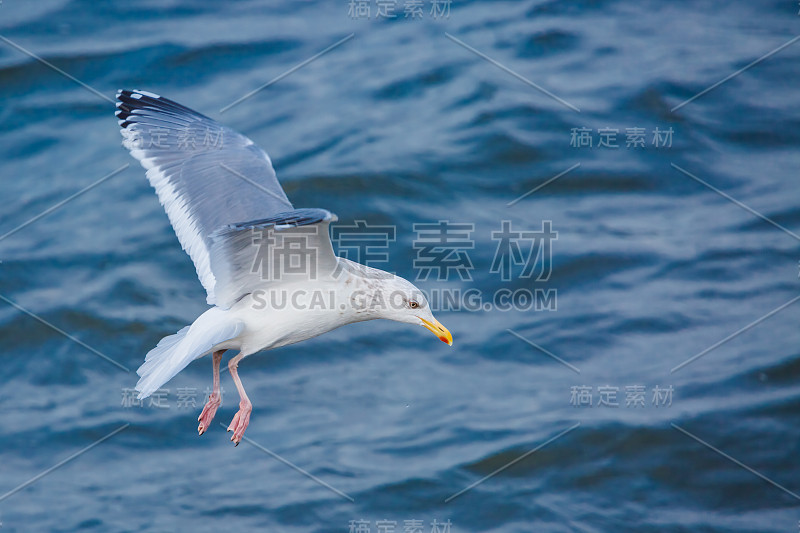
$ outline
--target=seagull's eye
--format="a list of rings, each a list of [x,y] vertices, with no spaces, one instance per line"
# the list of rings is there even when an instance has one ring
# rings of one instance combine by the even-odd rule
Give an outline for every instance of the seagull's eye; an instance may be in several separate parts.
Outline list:
[[[419,303],[415,301],[410,301],[409,304],[408,304],[411,309],[416,309],[419,307]]]

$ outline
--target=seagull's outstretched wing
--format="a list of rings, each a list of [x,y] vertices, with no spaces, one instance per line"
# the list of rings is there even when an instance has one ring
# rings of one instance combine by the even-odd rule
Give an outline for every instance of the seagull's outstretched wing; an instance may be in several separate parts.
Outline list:
[[[319,256],[319,264],[330,265],[336,262],[331,247],[327,229],[334,216],[323,210],[294,210],[279,183],[267,154],[246,137],[193,110],[153,93],[122,90],[117,93],[117,117],[122,130],[123,144],[147,171],[146,175],[156,191],[183,248],[193,260],[200,280],[208,294],[207,303],[227,307],[266,279],[254,271],[244,276],[245,271],[254,270],[253,264],[240,263],[248,254],[265,253],[263,244],[250,242],[249,250],[243,250],[245,235],[253,235],[254,229],[241,221],[262,221],[271,232],[290,233],[300,231],[299,226],[317,227],[317,240],[309,242]],[[264,261],[271,261],[273,254],[269,253]]]

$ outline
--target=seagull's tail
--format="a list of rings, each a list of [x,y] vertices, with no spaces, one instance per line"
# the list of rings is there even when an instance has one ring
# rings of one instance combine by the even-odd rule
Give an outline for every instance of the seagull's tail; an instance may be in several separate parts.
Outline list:
[[[218,344],[234,339],[240,334],[244,327],[243,323],[236,321],[220,321],[218,316],[211,320],[206,316],[212,311],[220,311],[212,308],[191,325],[183,328],[175,334],[163,338],[146,356],[145,361],[136,372],[140,377],[136,387],[139,399],[144,399],[170,380],[194,360],[207,354]]]

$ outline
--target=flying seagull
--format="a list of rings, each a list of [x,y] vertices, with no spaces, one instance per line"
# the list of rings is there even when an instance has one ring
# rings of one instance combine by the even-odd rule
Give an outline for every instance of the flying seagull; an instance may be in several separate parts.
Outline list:
[[[221,402],[220,387],[220,362],[225,350],[239,350],[227,363],[240,397],[239,409],[228,428],[233,442],[238,446],[249,423],[252,407],[238,373],[238,363],[248,355],[309,339],[349,323],[381,318],[423,326],[451,346],[452,334],[434,318],[424,295],[412,283],[395,275],[338,257],[333,253],[328,228],[338,217],[323,208],[294,209],[280,185],[268,155],[248,138],[187,107],[147,91],[123,89],[117,93],[116,114],[123,138],[123,144],[147,171],[146,176],[158,195],[181,245],[193,261],[211,308],[177,333],[163,338],[148,354],[137,372],[139,399],[146,398],[196,359],[212,353],[213,390],[198,419],[200,436],[208,429]]]

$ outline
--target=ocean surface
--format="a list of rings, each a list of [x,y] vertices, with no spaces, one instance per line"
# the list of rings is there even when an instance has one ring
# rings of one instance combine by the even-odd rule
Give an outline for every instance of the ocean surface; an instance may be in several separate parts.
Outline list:
[[[3,0],[0,11],[0,532],[137,531],[402,532],[797,532],[800,525],[800,153],[800,20],[797,1],[527,1],[265,2]],[[210,431],[198,438],[196,420],[212,381],[210,357],[195,362],[140,406],[132,397],[137,368],[158,340],[190,323],[207,308],[205,294],[139,164],[122,147],[112,99],[119,88],[150,90],[196,109],[249,136],[268,152],[295,207],[324,207],[339,215],[337,249],[408,278],[427,291],[456,342],[449,348],[423,329],[381,320],[350,325],[307,342],[251,356],[239,368],[255,408],[245,442],[234,448],[225,430],[239,403],[229,375],[223,372],[223,404]]]

